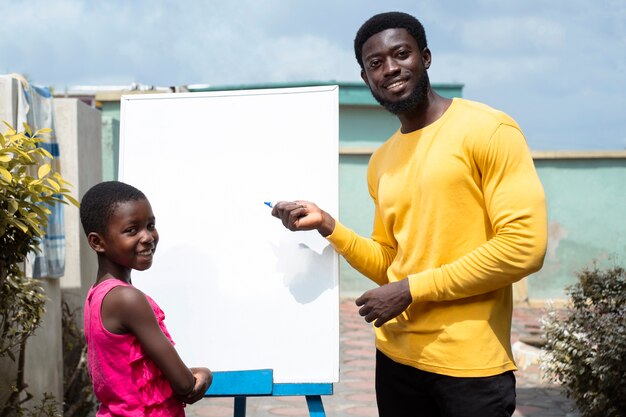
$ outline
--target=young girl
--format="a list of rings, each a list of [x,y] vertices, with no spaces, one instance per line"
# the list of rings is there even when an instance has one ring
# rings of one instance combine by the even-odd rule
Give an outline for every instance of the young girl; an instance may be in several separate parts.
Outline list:
[[[112,181],[101,183],[91,188],[82,199],[80,211],[81,222],[91,248],[97,253],[98,261],[97,281],[87,294],[84,312],[84,327],[88,350],[88,365],[96,396],[101,404],[96,416],[184,416],[184,405],[193,403],[201,399],[212,381],[211,371],[206,368],[187,368],[174,348],[174,344],[164,324],[164,313],[152,299],[131,285],[131,269],[144,270],[150,268],[159,238],[155,225],[155,218],[148,200],[140,190],[121,182]]]

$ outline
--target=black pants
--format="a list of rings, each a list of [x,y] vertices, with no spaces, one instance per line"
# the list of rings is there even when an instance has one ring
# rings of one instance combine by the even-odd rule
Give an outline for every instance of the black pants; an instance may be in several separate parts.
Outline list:
[[[395,362],[377,350],[376,361],[376,395],[380,417],[511,417],[515,409],[515,377],[512,371],[489,377],[451,377],[423,371]]]

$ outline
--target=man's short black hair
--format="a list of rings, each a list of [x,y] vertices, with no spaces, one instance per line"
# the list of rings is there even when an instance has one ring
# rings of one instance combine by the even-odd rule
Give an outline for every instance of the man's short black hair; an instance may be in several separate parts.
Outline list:
[[[122,182],[116,181],[106,181],[95,185],[86,192],[82,199],[80,207],[80,218],[85,234],[87,235],[92,232],[103,234],[106,233],[108,223],[114,211],[118,204],[130,201],[144,200],[146,197],[143,192],[132,186]]]
[[[417,18],[402,12],[387,12],[375,15],[367,20],[359,29],[354,40],[354,50],[356,58],[361,68],[364,69],[362,58],[362,48],[364,43],[372,36],[387,29],[398,28],[402,28],[415,38],[420,49],[420,51],[427,47],[427,42],[424,28]]]

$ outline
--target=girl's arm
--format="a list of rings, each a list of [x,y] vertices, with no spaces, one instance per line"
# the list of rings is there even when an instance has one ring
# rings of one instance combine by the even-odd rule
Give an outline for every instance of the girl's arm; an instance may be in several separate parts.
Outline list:
[[[207,372],[193,372],[185,365],[172,344],[164,334],[159,326],[151,306],[143,293],[134,287],[119,286],[113,289],[105,298],[102,309],[104,323],[106,328],[115,333],[132,333],[139,341],[146,354],[151,358],[164,374],[178,398],[188,403],[195,402],[202,398],[210,382],[210,371],[205,368],[192,368],[196,369],[206,369]]]
[[[175,397],[179,400],[188,404],[192,404],[198,401],[203,398],[210,385],[212,381],[212,372],[207,368],[190,368],[190,370],[194,376],[195,380],[195,385],[193,390],[186,396],[182,395],[178,395]]]

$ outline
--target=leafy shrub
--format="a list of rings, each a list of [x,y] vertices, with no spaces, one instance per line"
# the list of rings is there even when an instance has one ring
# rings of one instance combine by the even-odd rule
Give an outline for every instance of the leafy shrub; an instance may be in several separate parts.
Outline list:
[[[578,274],[579,281],[567,290],[571,302],[562,318],[553,307],[542,320],[547,342],[545,348],[547,354],[542,365],[554,382],[562,383],[569,398],[573,398],[583,417],[626,417],[626,270],[620,266],[604,270],[595,267]]]
[[[71,309],[68,303],[63,299],[62,307],[63,346],[64,388],[64,402],[63,413],[64,417],[85,417],[91,415],[97,403],[88,371],[87,362],[87,347],[83,331],[78,327],[77,322],[82,316],[78,313],[79,309]]]
[[[68,184],[58,172],[54,172],[50,163],[54,157],[40,145],[52,130],[44,129],[34,132],[25,123],[23,133],[5,123],[9,130],[0,135],[0,357],[8,357],[17,363],[17,375],[6,404],[0,404],[0,417],[14,413],[20,416],[29,412],[23,405],[33,397],[26,391],[27,386],[24,380],[24,358],[26,341],[40,324],[44,311],[45,296],[39,283],[25,276],[22,267],[28,253],[38,250],[38,246],[45,232],[51,212],[48,207],[56,202],[67,204],[65,199],[78,206],[78,202],[69,195]],[[32,413],[55,415],[53,399],[46,395],[38,408],[32,409]]]

